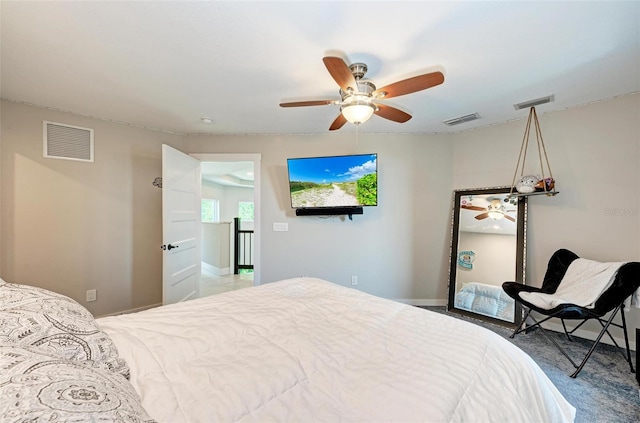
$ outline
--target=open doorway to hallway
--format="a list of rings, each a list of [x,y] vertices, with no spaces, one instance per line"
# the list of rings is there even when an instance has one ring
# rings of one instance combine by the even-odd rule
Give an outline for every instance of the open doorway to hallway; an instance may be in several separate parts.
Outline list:
[[[256,162],[254,155],[222,155],[197,155],[201,162],[202,187],[201,191],[202,205],[202,266],[200,288],[201,297],[251,286],[258,284],[256,258],[259,254],[259,245],[254,232],[258,226],[259,195],[255,194],[259,183],[254,175],[259,172],[259,158]]]

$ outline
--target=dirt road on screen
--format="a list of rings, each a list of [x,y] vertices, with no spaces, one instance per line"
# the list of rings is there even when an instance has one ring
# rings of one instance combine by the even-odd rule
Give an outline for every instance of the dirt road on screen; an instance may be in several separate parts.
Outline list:
[[[292,194],[293,206],[296,207],[321,207],[344,206],[358,206],[359,204],[355,196],[349,194],[335,184],[330,187],[323,187],[313,188],[297,192]]]

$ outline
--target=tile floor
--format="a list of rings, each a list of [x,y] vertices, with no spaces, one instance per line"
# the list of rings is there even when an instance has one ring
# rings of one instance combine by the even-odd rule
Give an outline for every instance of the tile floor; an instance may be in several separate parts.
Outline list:
[[[247,273],[236,275],[233,274],[220,276],[202,269],[200,288],[200,296],[202,297],[243,288],[253,286],[253,273]]]

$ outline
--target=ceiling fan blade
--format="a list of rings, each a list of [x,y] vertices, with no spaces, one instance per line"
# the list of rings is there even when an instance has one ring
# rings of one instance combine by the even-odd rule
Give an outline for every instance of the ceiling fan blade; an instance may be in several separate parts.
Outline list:
[[[336,102],[333,100],[315,100],[313,101],[306,101],[290,102],[280,103],[280,107],[293,107],[314,106],[334,104]]]
[[[475,216],[475,219],[480,220],[486,219],[489,215],[488,216],[488,212],[480,214],[479,214]]]
[[[357,91],[357,82],[350,69],[341,57],[337,57],[328,56],[323,58],[323,61],[327,69],[332,77],[345,92],[350,88],[355,91]]]
[[[412,118],[412,116],[396,108],[389,106],[375,103],[378,108],[379,109],[374,112],[376,115],[389,120],[401,123],[405,122]]]
[[[427,89],[438,85],[444,83],[444,75],[438,71],[406,79],[386,86],[378,89],[373,92],[373,96],[379,98],[388,98],[400,96]]]
[[[514,218],[505,214],[504,217],[505,218],[510,221],[515,223],[517,221]]]
[[[329,129],[331,131],[339,129],[348,121],[346,119],[341,112],[331,125]]]
[[[466,209],[477,211],[487,211],[486,209],[481,207],[470,205],[461,205],[461,208]]]

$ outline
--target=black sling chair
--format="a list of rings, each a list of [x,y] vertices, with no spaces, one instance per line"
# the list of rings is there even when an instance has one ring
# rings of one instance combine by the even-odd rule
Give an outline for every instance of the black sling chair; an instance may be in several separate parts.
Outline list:
[[[570,377],[575,378],[582,369],[605,333],[609,336],[619,351],[624,354],[613,337],[608,330],[610,325],[623,329],[626,346],[626,358],[633,374],[634,370],[630,352],[626,323],[624,313],[624,302],[640,287],[640,262],[629,262],[622,265],[618,270],[611,286],[604,291],[596,301],[593,308],[588,308],[568,303],[559,305],[551,309],[540,308],[520,298],[520,292],[538,292],[548,294],[555,293],[565,274],[570,264],[579,257],[574,253],[565,249],[560,249],[553,254],[549,261],[548,267],[541,287],[537,288],[514,282],[505,282],[502,286],[505,292],[512,298],[523,305],[526,311],[523,320],[510,337],[512,338],[517,334],[537,327],[560,351],[571,363],[576,369]],[[569,341],[573,341],[571,335],[588,320],[597,319],[602,327],[601,331],[581,363],[577,365],[559,344],[542,328],[541,324],[552,318],[560,318],[565,334]],[[571,330],[567,331],[565,320],[584,320]],[[547,317],[538,322],[531,314],[533,310]],[[613,323],[613,319],[620,310],[622,325]],[[531,318],[535,323],[529,326],[525,325],[527,318]],[[602,319],[608,312],[612,312],[608,319]]]

